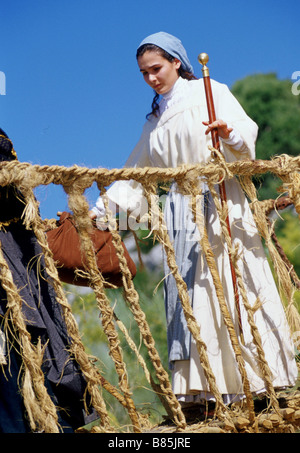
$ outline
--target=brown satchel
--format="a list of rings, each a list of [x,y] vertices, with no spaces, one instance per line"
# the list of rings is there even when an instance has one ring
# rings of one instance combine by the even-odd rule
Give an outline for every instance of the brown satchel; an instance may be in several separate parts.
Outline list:
[[[57,227],[46,232],[48,241],[49,247],[53,254],[53,258],[57,263],[57,269],[60,278],[63,282],[79,286],[89,286],[89,279],[75,274],[76,269],[84,271],[85,256],[84,252],[81,248],[80,238],[71,214],[67,212],[63,212],[60,216]],[[98,267],[106,283],[105,286],[108,287],[112,284],[118,287],[123,286],[122,279],[122,274],[116,250],[112,241],[112,235],[108,230],[102,231],[93,226],[93,230],[90,236],[93,243]],[[136,267],[128,252],[125,245],[122,240],[122,245],[129,270],[134,278],[136,274]]]

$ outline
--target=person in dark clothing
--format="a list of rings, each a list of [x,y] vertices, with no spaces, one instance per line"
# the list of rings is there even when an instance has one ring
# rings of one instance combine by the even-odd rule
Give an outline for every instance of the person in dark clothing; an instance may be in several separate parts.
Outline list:
[[[86,394],[86,382],[78,365],[68,350],[70,343],[60,304],[56,301],[55,292],[50,279],[46,271],[42,250],[33,231],[25,228],[21,217],[25,207],[24,199],[21,192],[13,184],[0,188],[0,243],[3,255],[10,270],[15,284],[22,299],[22,313],[33,345],[40,341],[45,348],[42,368],[45,380],[44,384],[53,402],[57,408],[58,421],[61,432],[71,432],[99,417],[89,405],[89,400]],[[0,281],[0,359],[0,432],[19,433],[32,432],[27,416],[20,389],[20,384],[22,376],[22,356],[18,342],[15,337],[13,326],[9,329],[4,329],[4,320],[7,310],[7,294]],[[0,161],[18,160],[12,143],[4,131],[0,127]],[[84,400],[86,401],[90,415],[87,415],[84,409]]]

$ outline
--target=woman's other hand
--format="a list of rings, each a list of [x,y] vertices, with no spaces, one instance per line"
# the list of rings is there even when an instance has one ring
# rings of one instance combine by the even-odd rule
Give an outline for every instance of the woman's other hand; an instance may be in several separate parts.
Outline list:
[[[96,213],[91,210],[89,212],[89,216],[92,220],[96,219],[97,216]]]

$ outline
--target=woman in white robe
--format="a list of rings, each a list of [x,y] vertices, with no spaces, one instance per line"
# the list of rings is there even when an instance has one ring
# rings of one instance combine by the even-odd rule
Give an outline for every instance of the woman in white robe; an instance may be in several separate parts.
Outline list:
[[[153,111],[145,123],[141,137],[126,163],[125,167],[176,167],[182,164],[205,164],[211,160],[210,142],[210,130],[217,127],[221,143],[221,148],[227,162],[245,159],[255,159],[255,143],[257,135],[257,126],[247,115],[226,86],[212,80],[212,90],[218,121],[211,125],[207,122],[207,108],[203,80],[190,77],[193,71],[181,42],[171,35],[161,32],[145,38],[138,49],[137,58],[140,69],[146,81],[162,98],[159,105],[153,104]],[[165,217],[170,237],[173,243],[179,269],[187,284],[195,318],[199,324],[201,337],[207,346],[208,357],[219,390],[226,404],[244,396],[242,382],[228,333],[221,314],[210,271],[197,239],[197,229],[192,220],[187,197],[179,193],[177,186],[173,184],[165,206]],[[236,179],[225,181],[230,222],[234,248],[238,244],[240,253],[239,266],[247,292],[248,301],[252,306],[259,297],[262,305],[255,313],[255,322],[259,331],[266,359],[271,372],[273,387],[278,388],[293,386],[297,378],[297,368],[289,329],[282,304],[267,261],[247,200]],[[167,320],[169,361],[172,372],[173,390],[182,404],[202,402],[215,399],[210,393],[194,340],[187,328],[173,277],[165,264],[165,300]],[[211,196],[205,185],[199,181],[199,193],[205,194],[205,221],[230,314],[238,333],[238,324],[229,261],[215,205]],[[266,390],[245,309],[241,305],[241,313],[244,341],[240,344],[252,393],[259,394]],[[109,200],[125,211],[137,213],[144,206],[142,186],[134,181],[117,181],[107,192]],[[93,211],[99,218],[103,213],[103,205],[100,197]]]

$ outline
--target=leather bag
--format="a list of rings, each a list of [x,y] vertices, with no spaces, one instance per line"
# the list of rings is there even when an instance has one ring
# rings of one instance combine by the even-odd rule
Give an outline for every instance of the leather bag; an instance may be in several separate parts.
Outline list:
[[[46,232],[48,241],[49,247],[53,254],[53,258],[56,263],[57,268],[60,279],[64,282],[78,286],[89,286],[89,279],[75,274],[75,269],[85,271],[84,264],[86,260],[84,252],[81,248],[81,243],[79,234],[71,214],[67,212],[63,212],[60,216],[57,227]],[[108,287],[112,284],[118,287],[123,286],[122,281],[122,275],[116,250],[112,241],[112,236],[111,232],[107,230],[103,231],[93,225],[93,230],[90,234],[94,247],[96,257],[97,265],[105,281],[105,286]],[[136,267],[123,241],[122,244],[127,264],[133,279],[136,274]]]

